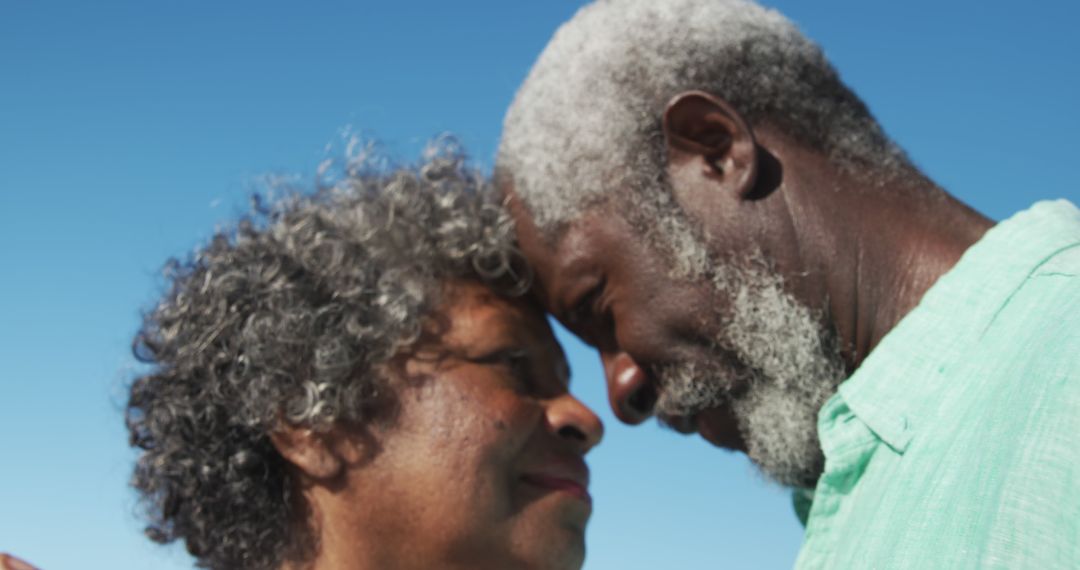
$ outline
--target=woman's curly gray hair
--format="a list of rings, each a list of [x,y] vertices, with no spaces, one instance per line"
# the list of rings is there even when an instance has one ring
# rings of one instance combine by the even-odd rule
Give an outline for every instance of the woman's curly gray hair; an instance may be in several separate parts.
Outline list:
[[[182,539],[201,567],[217,569],[266,569],[306,557],[311,545],[310,529],[297,528],[298,512],[289,471],[268,437],[282,422],[321,429],[337,422],[356,424],[375,420],[395,398],[387,377],[379,371],[392,357],[417,340],[426,319],[438,305],[442,285],[453,279],[497,280],[520,293],[529,283],[513,241],[511,224],[482,176],[464,167],[459,152],[441,152],[419,166],[388,173],[350,169],[332,185],[323,184],[313,195],[293,195],[268,206],[256,200],[254,211],[183,261],[171,260],[165,269],[169,287],[162,301],[146,315],[134,343],[135,356],[153,367],[132,383],[125,416],[131,444],[141,450],[132,478],[150,518],[147,534],[158,543]]]

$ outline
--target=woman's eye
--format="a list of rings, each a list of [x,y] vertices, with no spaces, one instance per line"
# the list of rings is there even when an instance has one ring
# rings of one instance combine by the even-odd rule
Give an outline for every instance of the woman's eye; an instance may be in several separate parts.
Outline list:
[[[504,367],[517,385],[522,389],[527,391],[534,389],[532,362],[529,351],[517,348],[497,351],[474,360],[479,363]]]
[[[533,376],[532,363],[528,353],[524,351],[517,351],[510,354],[506,357],[506,364],[517,382],[526,390],[532,390],[535,386]]]

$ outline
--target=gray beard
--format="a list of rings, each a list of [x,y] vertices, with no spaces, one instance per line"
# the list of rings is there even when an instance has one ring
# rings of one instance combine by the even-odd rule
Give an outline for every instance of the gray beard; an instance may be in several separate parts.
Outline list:
[[[813,311],[784,290],[781,277],[751,262],[748,268],[731,264],[715,265],[712,283],[718,295],[733,301],[730,310],[721,317],[723,333],[713,348],[701,358],[663,367],[654,371],[661,386],[657,409],[660,415],[686,416],[727,403],[732,410],[751,459],[765,475],[783,485],[809,488],[814,486],[825,465],[817,430],[817,412],[845,378],[844,366],[833,333],[824,327]],[[731,366],[729,354],[733,354],[740,365]],[[735,392],[732,386],[745,387]]]

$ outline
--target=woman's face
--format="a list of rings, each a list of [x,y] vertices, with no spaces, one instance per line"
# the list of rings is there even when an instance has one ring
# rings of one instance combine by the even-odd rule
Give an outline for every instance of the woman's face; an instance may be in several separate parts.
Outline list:
[[[542,312],[524,301],[503,299],[479,284],[459,283],[449,288],[441,314],[442,334],[407,357],[398,396],[401,409],[390,427],[373,433],[377,449],[370,461],[350,470],[349,483],[342,492],[354,494],[352,503],[366,522],[352,528],[385,546],[402,546],[385,567],[476,568],[579,568],[584,558],[584,530],[592,508],[588,489],[589,473],[582,456],[602,438],[600,419],[567,391],[568,367]]]

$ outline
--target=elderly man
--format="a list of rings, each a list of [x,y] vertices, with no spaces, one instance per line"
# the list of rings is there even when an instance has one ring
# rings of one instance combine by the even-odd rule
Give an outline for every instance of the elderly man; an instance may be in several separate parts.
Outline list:
[[[608,0],[586,7],[556,33],[521,88],[506,118],[496,171],[519,226],[520,245],[536,267],[540,296],[558,320],[601,352],[612,408],[622,421],[638,424],[653,413],[681,433],[696,431],[715,445],[744,451],[770,477],[794,489],[807,531],[799,568],[1059,568],[1080,566],[1080,329],[1073,318],[1080,306],[1080,211],[1066,201],[1039,203],[997,226],[935,185],[906,158],[812,43],[781,15],[744,0]]]

